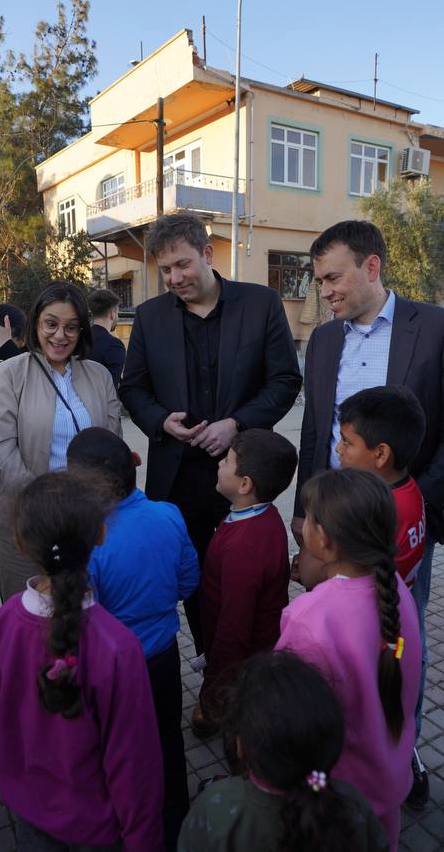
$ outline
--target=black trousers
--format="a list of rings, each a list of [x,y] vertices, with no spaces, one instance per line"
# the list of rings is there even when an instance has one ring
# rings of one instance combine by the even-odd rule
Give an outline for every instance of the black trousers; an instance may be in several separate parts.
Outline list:
[[[179,507],[186,522],[189,535],[197,551],[200,566],[202,570],[206,551],[217,526],[229,512],[229,502],[216,491],[218,461],[208,456],[201,461],[192,459],[186,459],[182,462],[170,493],[167,499]],[[195,591],[184,603],[184,608],[195,645],[197,655],[203,653],[203,641],[200,615],[199,590]]]
[[[181,726],[182,716],[182,686],[180,672],[180,657],[176,639],[171,647],[147,660],[163,755],[165,783],[164,822],[165,844],[167,852],[175,852],[181,824],[189,808],[189,801],[184,743]]]

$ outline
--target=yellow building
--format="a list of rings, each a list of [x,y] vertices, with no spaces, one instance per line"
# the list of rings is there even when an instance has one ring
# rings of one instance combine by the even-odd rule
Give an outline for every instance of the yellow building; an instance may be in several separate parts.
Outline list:
[[[145,236],[156,215],[156,122],[159,98],[163,98],[165,123],[163,173],[165,213],[186,208],[201,213],[214,246],[215,266],[221,274],[229,278],[234,142],[234,75],[205,66],[194,46],[190,31],[184,29],[91,100],[91,132],[37,166],[38,188],[43,192],[45,212],[52,224],[61,223],[67,234],[85,228],[97,248],[93,263],[102,270],[104,279],[120,296],[123,307],[130,307],[158,293],[158,276],[153,262],[146,257]],[[243,78],[241,86],[239,192],[239,280],[268,284],[280,290],[295,339],[306,339],[310,326],[299,322],[310,277],[308,250],[316,234],[336,221],[360,216],[359,201],[398,174],[430,174],[435,192],[444,193],[444,129],[413,123],[413,109],[304,79],[283,88]]]

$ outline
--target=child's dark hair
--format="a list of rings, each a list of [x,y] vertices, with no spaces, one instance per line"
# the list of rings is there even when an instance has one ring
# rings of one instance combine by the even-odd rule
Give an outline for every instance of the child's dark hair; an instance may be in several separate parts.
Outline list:
[[[72,440],[68,448],[67,455],[68,469],[73,470],[79,468],[96,471],[106,477],[112,489],[113,495],[116,499],[124,499],[133,491],[136,485],[136,465],[132,452],[126,443],[118,436],[109,430],[99,427],[90,427],[78,433]]]
[[[374,449],[381,443],[385,443],[392,449],[395,469],[400,471],[412,463],[420,448],[425,434],[426,422],[424,412],[415,394],[405,386],[380,386],[359,391],[346,399],[339,407],[339,423],[352,425],[357,434],[362,438],[369,449]]]
[[[50,659],[39,672],[37,682],[41,703],[50,713],[59,713],[69,720],[81,714],[81,691],[76,674],[77,658],[83,619],[82,603],[88,586],[87,570],[90,554],[98,540],[105,515],[110,507],[108,497],[100,494],[90,475],[82,477],[64,471],[43,474],[28,484],[17,498],[15,509],[15,536],[21,550],[43,569],[50,579],[53,613],[49,621],[49,635],[48,648]]]
[[[254,428],[239,433],[234,438],[231,444],[231,449],[236,453],[237,461],[236,473],[240,476],[249,476],[253,483],[257,499],[261,502],[272,501],[290,485],[296,469],[298,458],[296,449],[293,444],[281,435],[266,429]]]
[[[302,499],[305,511],[316,523],[320,524],[330,539],[339,548],[339,558],[350,562],[365,572],[371,571],[374,576],[382,639],[378,665],[378,678],[379,692],[386,721],[393,739],[398,740],[402,732],[404,717],[401,698],[402,676],[399,660],[389,645],[395,646],[400,636],[399,596],[394,559],[395,549],[396,511],[390,487],[381,478],[370,472],[353,469],[323,471],[316,475],[303,486]]]
[[[353,848],[354,825],[352,803],[330,785],[328,776],[340,757],[344,739],[344,728],[341,710],[337,699],[329,685],[319,672],[292,653],[285,651],[276,651],[256,655],[245,662],[231,696],[226,723],[229,736],[239,738],[247,768],[258,779],[285,793],[282,799],[282,816],[284,831],[279,848],[280,852],[291,852],[298,849],[308,852],[342,852],[346,848]],[[307,781],[314,771],[326,774],[326,786],[317,792]]]

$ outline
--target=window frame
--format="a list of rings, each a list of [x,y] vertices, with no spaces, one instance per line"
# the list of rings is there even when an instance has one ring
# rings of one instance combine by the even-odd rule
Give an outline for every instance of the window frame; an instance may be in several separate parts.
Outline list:
[[[317,129],[279,119],[271,118],[269,126],[269,184],[275,187],[281,187],[308,192],[319,192],[319,169],[320,147],[320,133]],[[273,144],[281,146],[284,150],[284,181],[273,179]],[[302,153],[306,150],[315,152],[314,165],[314,185],[311,186],[303,183],[304,158]],[[298,181],[301,176],[301,182],[288,181],[288,149],[298,150],[299,154],[298,161]],[[301,143],[296,143],[288,140],[288,132],[301,133]],[[273,139],[273,132],[274,128],[284,130],[284,140]],[[309,146],[303,143],[303,134],[312,136],[315,141],[315,146]]]
[[[72,196],[58,202],[58,222],[59,232],[65,237],[67,237],[77,233],[76,208],[76,196]]]
[[[388,187],[391,175],[393,155],[393,148],[389,143],[352,136],[349,142],[349,195],[354,198],[363,198],[370,197],[379,189]],[[364,165],[367,161],[374,164],[372,183],[372,190],[370,193],[363,191],[365,176]],[[359,193],[352,188],[352,160],[359,160],[361,164],[360,173],[360,186]],[[386,178],[384,183],[378,186],[377,171],[378,162],[386,164]],[[375,149],[376,153],[376,157],[372,158],[364,153],[366,147],[370,147]],[[360,155],[352,151],[352,145],[360,145],[362,149],[362,154]],[[382,149],[387,152],[387,159],[377,157],[378,149]]]
[[[303,302],[306,297],[310,283],[313,277],[313,268],[310,261],[310,256],[309,252],[300,251],[296,252],[286,250],[269,249],[267,255],[268,281],[268,286],[276,290],[279,294],[282,300],[298,302]],[[289,270],[296,269],[302,273],[300,280],[297,281],[297,295],[284,295],[284,270]],[[284,264],[282,260],[286,257],[293,257],[299,259],[305,258],[305,263]],[[278,287],[271,283],[270,278],[270,272],[275,271],[280,272]],[[270,259],[272,255],[279,255],[281,260],[280,264],[270,263]],[[306,272],[310,272],[309,280],[302,283]],[[301,291],[302,285],[305,289],[305,293]]]
[[[202,140],[200,139],[169,151],[164,152],[163,171],[164,175],[173,172],[179,173],[184,172],[184,177],[187,182],[194,179],[198,179],[202,173]],[[199,150],[199,171],[193,169],[193,152]],[[177,155],[184,153],[183,158],[176,162]],[[172,163],[166,164],[166,160],[172,158]]]

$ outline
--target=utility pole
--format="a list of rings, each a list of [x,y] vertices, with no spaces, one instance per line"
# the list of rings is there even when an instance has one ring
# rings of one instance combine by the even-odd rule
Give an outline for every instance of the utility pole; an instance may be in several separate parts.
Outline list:
[[[158,110],[157,117],[154,121],[156,128],[156,145],[157,159],[156,182],[156,197],[157,217],[163,216],[164,210],[164,172],[163,168],[164,156],[164,129],[165,125],[164,116],[164,101],[162,97],[158,97]],[[158,277],[158,294],[162,293],[164,290],[162,277],[159,270]]]
[[[376,110],[376,95],[378,79],[377,77],[378,65],[378,53],[375,53],[374,68],[374,87],[373,108],[375,112]]]
[[[239,135],[240,113],[240,70],[241,48],[241,28],[242,0],[238,0],[237,13],[237,38],[236,61],[235,102],[235,135],[234,158],[234,167],[232,201],[232,220],[231,243],[231,276],[232,280],[237,280],[238,274],[238,238],[239,232],[238,199],[239,173]]]

